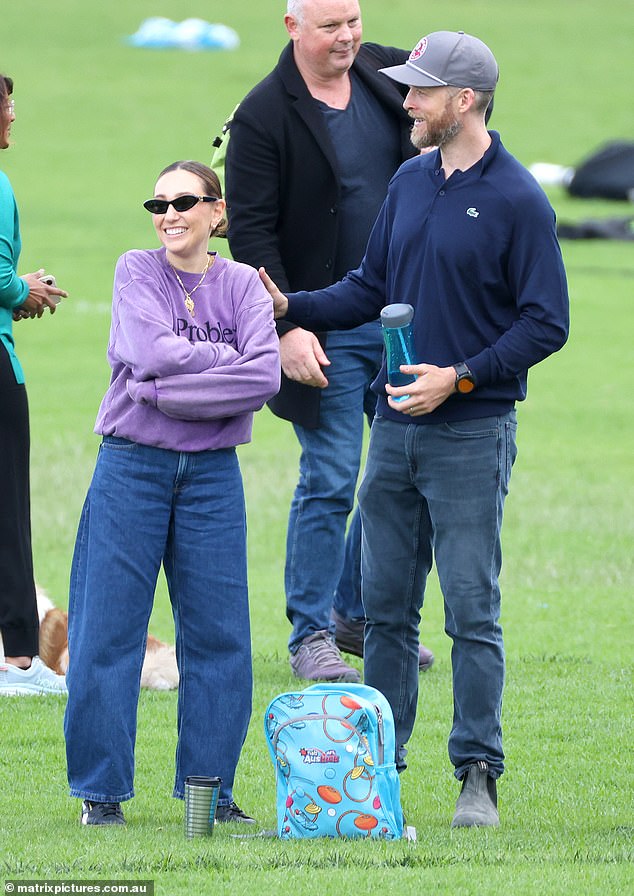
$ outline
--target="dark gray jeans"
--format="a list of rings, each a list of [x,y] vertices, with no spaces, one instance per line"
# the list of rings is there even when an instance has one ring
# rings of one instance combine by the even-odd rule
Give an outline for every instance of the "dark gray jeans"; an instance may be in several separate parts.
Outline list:
[[[396,725],[397,767],[404,769],[405,748],[415,722],[418,691],[418,629],[427,576],[435,559],[445,605],[445,629],[452,641],[454,716],[448,752],[458,778],[479,758],[489,763],[493,778],[503,773],[501,710],[505,663],[500,616],[499,574],[501,566],[501,529],[504,503],[515,457],[516,411],[501,416],[432,425],[399,424],[378,416],[373,423],[366,469],[359,495],[363,529],[362,562],[363,601],[367,619],[365,639],[365,682],[383,692],[391,704]]]

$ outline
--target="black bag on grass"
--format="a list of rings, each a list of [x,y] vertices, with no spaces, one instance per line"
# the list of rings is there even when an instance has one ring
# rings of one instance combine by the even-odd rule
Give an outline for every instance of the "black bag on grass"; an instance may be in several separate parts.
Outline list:
[[[575,169],[572,179],[568,185],[568,190],[571,195],[583,198],[601,198],[619,200],[634,199],[634,141],[612,141],[605,144],[579,164]]]
[[[588,219],[575,223],[559,222],[557,226],[557,234],[560,239],[599,239],[622,240],[630,241],[634,240],[634,216],[600,219]]]

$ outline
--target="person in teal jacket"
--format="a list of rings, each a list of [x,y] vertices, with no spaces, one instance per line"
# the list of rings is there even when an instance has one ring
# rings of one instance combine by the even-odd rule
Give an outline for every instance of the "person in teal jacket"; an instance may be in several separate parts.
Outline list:
[[[44,270],[18,277],[16,270],[21,248],[18,210],[12,188],[6,175],[0,170],[0,508],[0,632],[2,644],[0,655],[0,695],[22,695],[48,693],[66,693],[65,677],[56,675],[37,657],[39,628],[32,560],[30,514],[29,459],[30,440],[27,396],[23,372],[15,351],[12,322],[24,318],[41,317],[47,307],[53,312],[56,306],[55,297],[66,296],[66,292],[41,280]],[[0,149],[8,149],[11,127],[14,120],[13,81],[0,74]]]

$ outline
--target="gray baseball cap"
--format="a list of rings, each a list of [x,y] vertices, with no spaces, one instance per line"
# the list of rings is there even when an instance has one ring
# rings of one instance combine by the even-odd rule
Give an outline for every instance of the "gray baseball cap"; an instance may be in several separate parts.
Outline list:
[[[498,65],[490,49],[480,39],[462,32],[438,31],[423,37],[417,44],[404,64],[380,69],[380,71],[397,82],[410,86],[421,87],[438,87],[442,86],[469,87],[476,90],[493,90],[496,86],[499,74]]]

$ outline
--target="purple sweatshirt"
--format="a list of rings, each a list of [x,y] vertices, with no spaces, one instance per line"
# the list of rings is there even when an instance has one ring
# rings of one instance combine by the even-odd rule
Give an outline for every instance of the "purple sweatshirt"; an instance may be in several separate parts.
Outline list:
[[[274,323],[272,303],[254,268],[216,256],[203,284],[194,292],[195,318],[186,310],[184,293],[166,259],[165,248],[153,250],[131,250],[119,258],[115,271],[111,328],[107,355],[112,371],[110,384],[100,407],[95,426],[96,433],[121,437],[146,445],[179,451],[192,452],[230,447],[251,441],[253,413],[279,390],[280,376],[279,345]],[[201,274],[178,273],[189,292],[197,285]]]

